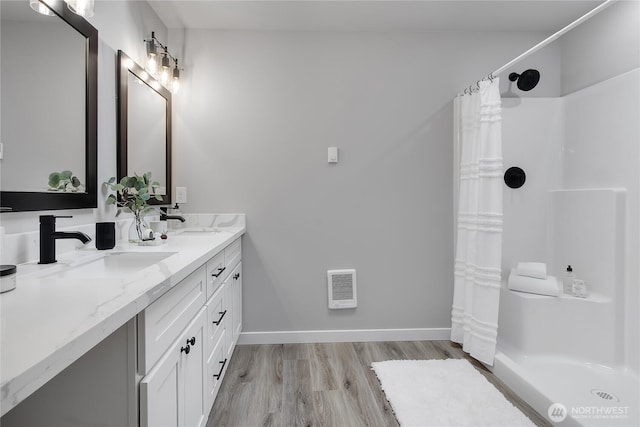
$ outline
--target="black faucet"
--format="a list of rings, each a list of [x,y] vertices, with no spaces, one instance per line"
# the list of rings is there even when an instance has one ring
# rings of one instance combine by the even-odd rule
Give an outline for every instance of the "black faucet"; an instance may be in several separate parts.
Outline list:
[[[161,207],[160,210],[160,219],[161,221],[172,220],[178,220],[182,222],[183,223],[186,221],[184,217],[179,215],[168,215],[167,212],[167,207]]]
[[[56,239],[77,239],[86,244],[91,241],[90,237],[84,233],[80,232],[61,232],[55,230],[56,224],[56,218],[72,218],[72,216],[65,216],[43,215],[39,217],[40,221],[40,259],[39,264],[47,264],[57,262],[56,257]]]

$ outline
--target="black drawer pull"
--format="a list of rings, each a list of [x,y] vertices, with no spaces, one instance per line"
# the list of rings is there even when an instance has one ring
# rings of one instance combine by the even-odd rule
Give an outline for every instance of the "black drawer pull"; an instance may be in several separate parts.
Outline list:
[[[191,346],[195,345],[196,341],[195,337],[190,338],[192,339],[188,339],[186,340],[187,344],[187,345],[191,345]]]
[[[185,347],[181,347],[181,353],[184,352],[185,354],[189,354],[190,350],[190,346],[188,345]]]
[[[216,325],[219,325],[226,314],[227,312],[227,310],[223,311],[225,312],[219,312],[220,316],[221,315],[219,319],[216,321],[211,322]]]
[[[222,361],[218,362],[222,364],[222,365],[218,374],[214,374],[213,377],[217,379],[221,379],[220,378],[224,369],[225,365],[227,361],[227,359],[226,357],[224,361]]]
[[[240,278],[240,273],[236,273],[233,277],[234,280],[238,280],[239,276]]]
[[[218,272],[217,274],[213,273],[211,275],[212,277],[217,278],[226,270],[226,267],[221,267],[223,268],[218,268]]]

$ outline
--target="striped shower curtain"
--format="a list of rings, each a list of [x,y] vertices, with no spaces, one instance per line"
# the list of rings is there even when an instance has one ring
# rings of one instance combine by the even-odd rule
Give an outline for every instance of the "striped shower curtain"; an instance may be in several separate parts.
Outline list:
[[[502,176],[501,101],[499,90],[499,80],[481,81],[477,92],[457,98],[459,115],[457,122],[460,142],[459,193],[457,225],[457,234],[452,315],[451,340],[462,344],[463,350],[481,362],[493,365],[496,344],[501,274],[502,239]]]

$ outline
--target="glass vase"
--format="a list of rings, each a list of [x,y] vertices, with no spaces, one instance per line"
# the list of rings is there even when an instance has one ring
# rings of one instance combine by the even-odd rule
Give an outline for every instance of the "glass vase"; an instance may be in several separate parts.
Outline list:
[[[141,213],[134,213],[133,220],[129,229],[129,243],[138,243],[142,242],[145,238],[147,233],[150,228],[144,217]]]

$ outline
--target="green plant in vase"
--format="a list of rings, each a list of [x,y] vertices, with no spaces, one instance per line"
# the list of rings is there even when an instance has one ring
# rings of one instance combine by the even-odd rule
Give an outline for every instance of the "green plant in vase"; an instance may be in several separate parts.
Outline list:
[[[107,205],[115,205],[119,208],[116,216],[120,214],[122,209],[133,213],[134,217],[134,222],[131,228],[135,227],[135,233],[136,237],[132,238],[130,234],[130,241],[134,242],[144,240],[144,232],[146,228],[143,221],[143,215],[153,208],[147,204],[152,197],[159,201],[163,200],[162,196],[154,193],[153,189],[160,186],[160,183],[156,181],[151,181],[151,172],[147,172],[141,176],[136,174],[132,176],[125,176],[117,183],[115,177],[111,177],[105,184],[117,194],[109,194],[106,200]]]

